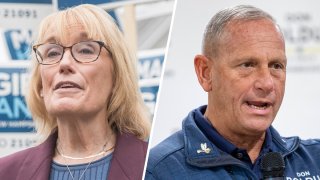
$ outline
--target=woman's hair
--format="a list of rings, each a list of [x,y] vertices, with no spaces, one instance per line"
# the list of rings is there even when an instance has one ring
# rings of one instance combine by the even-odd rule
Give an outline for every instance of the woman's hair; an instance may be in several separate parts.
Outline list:
[[[106,119],[113,130],[120,133],[126,132],[131,133],[141,139],[146,139],[149,135],[150,127],[149,114],[142,100],[138,84],[138,77],[136,69],[136,56],[132,54],[125,41],[122,34],[112,18],[102,9],[93,5],[84,4],[78,6],[54,13],[45,18],[41,23],[39,28],[38,37],[34,44],[42,43],[49,27],[54,27],[56,31],[61,39],[67,38],[68,34],[65,32],[69,24],[75,22],[81,24],[90,39],[103,41],[111,52],[113,67],[112,73],[113,83],[113,89],[108,99],[106,112],[107,116]],[[39,70],[39,66],[33,53],[32,58],[33,64],[29,90],[26,97],[27,104],[32,114],[35,124],[37,132],[45,138],[48,137],[57,126],[56,118],[50,115],[46,110],[43,99],[40,95],[42,84]]]

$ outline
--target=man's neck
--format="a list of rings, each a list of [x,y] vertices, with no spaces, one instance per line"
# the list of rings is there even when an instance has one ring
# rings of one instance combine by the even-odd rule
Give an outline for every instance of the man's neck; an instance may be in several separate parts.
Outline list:
[[[265,138],[265,134],[267,133],[264,133],[259,136],[253,136],[255,137],[250,136],[235,134],[231,135],[225,134],[223,132],[217,131],[226,139],[237,147],[246,150],[253,164],[258,157],[263,145]]]
[[[208,116],[208,114],[205,114],[206,117],[211,123],[221,136],[237,147],[246,150],[250,158],[252,163],[254,163],[257,158],[258,157],[264,143],[266,132],[256,133],[243,133],[234,131],[227,126],[225,126],[225,123],[221,122],[222,123],[216,122],[215,122],[213,117]]]

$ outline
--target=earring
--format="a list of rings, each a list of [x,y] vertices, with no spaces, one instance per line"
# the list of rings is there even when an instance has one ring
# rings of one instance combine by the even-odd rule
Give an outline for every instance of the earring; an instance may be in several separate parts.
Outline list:
[[[41,89],[40,93],[40,97],[44,98],[43,97],[43,91]]]

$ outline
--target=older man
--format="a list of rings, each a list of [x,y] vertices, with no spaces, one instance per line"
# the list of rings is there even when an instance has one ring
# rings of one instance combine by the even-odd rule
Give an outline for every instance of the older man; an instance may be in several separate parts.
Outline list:
[[[264,170],[275,171],[274,177],[285,177],[289,179],[298,178],[300,172],[308,172],[305,177],[320,179],[320,140],[301,141],[298,137],[286,138],[281,137],[271,125],[280,107],[284,95],[285,87],[287,58],[286,60],[284,38],[274,19],[267,13],[255,7],[241,5],[218,12],[210,21],[204,34],[202,55],[195,56],[194,63],[196,72],[200,85],[208,94],[208,105],[200,107],[190,112],[183,122],[182,130],[171,136],[151,150],[149,157],[146,175],[146,179],[260,179],[265,177]],[[275,167],[261,167],[261,160],[271,152],[277,152],[280,156],[280,164],[276,164]],[[277,160],[271,159],[271,164]]]

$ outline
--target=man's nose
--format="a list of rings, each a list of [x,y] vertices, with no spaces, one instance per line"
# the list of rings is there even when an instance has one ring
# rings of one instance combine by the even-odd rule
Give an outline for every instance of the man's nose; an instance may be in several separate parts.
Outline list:
[[[260,70],[259,71],[256,78],[254,86],[256,90],[260,91],[258,92],[263,92],[264,94],[268,94],[274,90],[274,80],[269,68],[268,69],[267,67]]]

